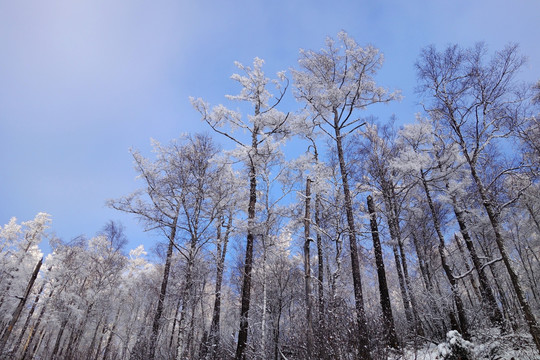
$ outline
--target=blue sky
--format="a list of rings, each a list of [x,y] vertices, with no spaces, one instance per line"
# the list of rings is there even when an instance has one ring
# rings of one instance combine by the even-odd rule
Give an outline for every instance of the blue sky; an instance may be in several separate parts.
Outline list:
[[[184,132],[209,131],[189,103],[188,96],[202,97],[215,104],[225,101],[224,94],[236,93],[237,87],[228,77],[235,71],[234,60],[249,64],[255,56],[265,59],[268,75],[295,66],[299,48],[320,49],[326,36],[334,36],[344,29],[361,44],[373,44],[385,54],[385,63],[378,77],[380,84],[403,91],[403,101],[369,113],[383,120],[393,113],[403,122],[409,121],[419,109],[414,91],[416,77],[413,65],[421,49],[430,43],[441,47],[454,42],[468,47],[478,41],[485,41],[492,50],[501,48],[509,42],[518,42],[529,61],[521,76],[532,83],[540,79],[540,50],[539,1],[468,0],[432,1],[298,1],[194,1],[82,0],[18,1],[0,0],[0,224],[6,224],[13,215],[21,221],[32,219],[39,210],[53,215],[52,228],[60,238],[68,240],[80,234],[93,235],[110,219],[122,221],[127,227],[131,248],[143,242],[148,249],[160,236],[144,234],[132,217],[107,208],[104,201],[127,194],[142,184],[136,181],[129,147],[149,154],[151,137],[166,142]]]

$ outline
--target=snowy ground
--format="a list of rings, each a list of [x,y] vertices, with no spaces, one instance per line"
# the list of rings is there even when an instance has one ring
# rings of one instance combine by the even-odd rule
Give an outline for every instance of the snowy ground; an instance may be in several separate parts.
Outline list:
[[[404,353],[391,358],[391,360],[484,360],[540,360],[540,356],[533,343],[529,334],[514,334],[494,336],[487,334],[473,338],[473,343],[463,340],[457,332],[449,332],[447,335],[447,342],[438,345],[432,344],[417,350],[411,349],[406,349]]]

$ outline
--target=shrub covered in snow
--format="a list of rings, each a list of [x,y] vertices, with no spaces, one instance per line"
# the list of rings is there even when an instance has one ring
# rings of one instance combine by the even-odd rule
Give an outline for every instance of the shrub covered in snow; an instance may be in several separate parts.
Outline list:
[[[450,360],[474,360],[474,346],[470,341],[464,340],[459,332],[455,330],[451,330],[446,334],[447,341],[438,345],[438,354],[437,359]]]

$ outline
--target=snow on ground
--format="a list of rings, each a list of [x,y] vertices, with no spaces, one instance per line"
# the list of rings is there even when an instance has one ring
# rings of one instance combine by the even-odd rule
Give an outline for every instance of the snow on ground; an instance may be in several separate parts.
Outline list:
[[[428,344],[419,349],[410,348],[406,348],[403,354],[392,357],[391,360],[500,360],[540,360],[540,356],[533,343],[529,334],[515,333],[504,335],[495,335],[487,333],[474,337],[472,343],[462,339],[460,334],[455,331],[450,331],[447,335],[447,341],[438,345],[432,344]]]

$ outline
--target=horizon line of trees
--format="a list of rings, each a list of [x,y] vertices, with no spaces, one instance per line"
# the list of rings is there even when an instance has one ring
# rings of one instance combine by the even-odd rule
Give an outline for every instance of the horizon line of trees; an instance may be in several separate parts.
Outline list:
[[[482,43],[467,49],[454,45],[438,51],[433,45],[423,49],[416,64],[419,99],[425,109],[414,121],[397,128],[394,119],[382,124],[362,112],[374,106],[399,100],[400,93],[378,85],[374,79],[383,62],[382,54],[372,46],[362,47],[343,31],[334,39],[328,38],[322,50],[300,50],[298,69],[291,69],[292,80],[281,71],[273,81],[263,73],[264,61],[256,57],[251,67],[237,63],[240,72],[231,77],[241,86],[239,94],[225,96],[239,107],[239,111],[193,98],[192,103],[211,130],[235,146],[222,151],[209,134],[189,134],[165,144],[155,142],[153,159],[132,150],[135,167],[143,186],[133,193],[107,202],[110,207],[135,215],[148,231],[162,232],[164,241],[156,246],[161,263],[148,263],[142,246],[125,253],[126,239],[121,225],[110,221],[95,238],[78,237],[67,243],[48,235],[50,215],[41,213],[33,220],[18,224],[14,218],[0,230],[0,357],[14,359],[375,359],[385,359],[430,342],[443,343],[449,330],[457,330],[465,340],[492,345],[486,358],[498,351],[495,341],[504,336],[519,340],[517,346],[540,354],[540,182],[540,125],[538,121],[540,82],[533,86],[518,82],[518,74],[525,61],[514,44],[490,54]],[[285,97],[292,93],[303,109],[283,111]],[[53,250],[44,260],[37,244],[48,236]],[[287,159],[283,148],[292,142],[302,153]]]

